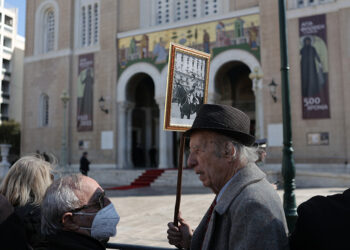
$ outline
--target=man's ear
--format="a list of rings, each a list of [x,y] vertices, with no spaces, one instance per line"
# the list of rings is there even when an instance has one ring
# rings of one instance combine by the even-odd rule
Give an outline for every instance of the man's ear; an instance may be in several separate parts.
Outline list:
[[[236,151],[235,153],[235,148],[232,143],[228,142],[226,142],[225,146],[225,150],[224,154],[225,158],[229,158],[229,160],[233,160],[235,157]]]
[[[73,219],[73,214],[71,212],[67,212],[62,215],[62,221],[63,229],[67,231],[77,231],[79,228],[80,227],[76,224],[75,223]]]

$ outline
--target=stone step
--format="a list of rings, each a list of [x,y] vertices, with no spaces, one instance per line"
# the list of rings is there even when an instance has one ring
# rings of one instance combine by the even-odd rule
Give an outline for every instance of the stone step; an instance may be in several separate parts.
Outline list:
[[[94,169],[88,173],[90,177],[91,177],[96,180],[96,181],[102,185],[107,186],[120,186],[129,185],[142,174],[146,170],[142,169],[138,170],[134,170],[110,169],[97,169],[99,170]]]
[[[178,172],[175,168],[175,170],[167,170],[150,185],[155,187],[159,186],[176,187],[177,183],[177,180]],[[198,177],[192,169],[184,169],[182,175],[182,186],[193,187],[201,187],[202,185],[201,181],[198,178]]]
[[[135,185],[148,186],[161,175],[166,170],[160,169],[156,170],[147,170],[140,176],[131,183],[131,185]]]

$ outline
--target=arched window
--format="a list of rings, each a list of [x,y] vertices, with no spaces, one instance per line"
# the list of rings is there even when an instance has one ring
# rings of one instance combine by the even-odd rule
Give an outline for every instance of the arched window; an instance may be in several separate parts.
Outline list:
[[[57,49],[58,31],[58,26],[59,22],[58,17],[58,6],[56,1],[51,0],[47,0],[42,2],[39,6],[36,11],[35,18],[35,41],[34,54],[40,54],[47,53],[53,51]]]
[[[55,17],[54,12],[52,9],[48,9],[45,14],[44,21],[43,26],[44,24],[43,40],[44,38],[44,52],[48,52],[54,50],[55,38]]]
[[[89,0],[87,1],[80,1],[79,4],[80,4],[79,9],[80,10],[78,15],[79,19],[79,36],[78,40],[79,47],[87,47],[99,44],[99,2],[95,0]]]
[[[40,96],[39,119],[39,125],[43,127],[48,126],[49,122],[49,98],[47,94],[43,94]]]

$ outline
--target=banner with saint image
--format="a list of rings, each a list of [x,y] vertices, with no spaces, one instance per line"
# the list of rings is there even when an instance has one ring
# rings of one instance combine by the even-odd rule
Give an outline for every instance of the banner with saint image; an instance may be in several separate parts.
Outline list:
[[[78,68],[77,95],[77,131],[93,131],[93,95],[94,73],[94,55],[92,54],[79,55]]]
[[[299,20],[300,53],[301,79],[302,91],[303,119],[311,119],[330,118],[329,95],[328,70],[328,52],[327,43],[326,20],[326,16],[324,14],[320,15],[312,16],[301,18]]]

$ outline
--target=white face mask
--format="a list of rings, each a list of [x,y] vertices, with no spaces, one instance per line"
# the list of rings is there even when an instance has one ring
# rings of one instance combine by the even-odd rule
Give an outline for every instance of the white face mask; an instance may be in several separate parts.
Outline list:
[[[95,217],[94,218],[91,228],[87,228],[81,227],[83,229],[91,230],[91,237],[92,237],[100,241],[104,240],[116,235],[116,227],[120,219],[120,217],[117,212],[112,203],[110,203],[110,204],[103,208],[97,212]],[[92,214],[90,213],[78,212],[77,214]]]

